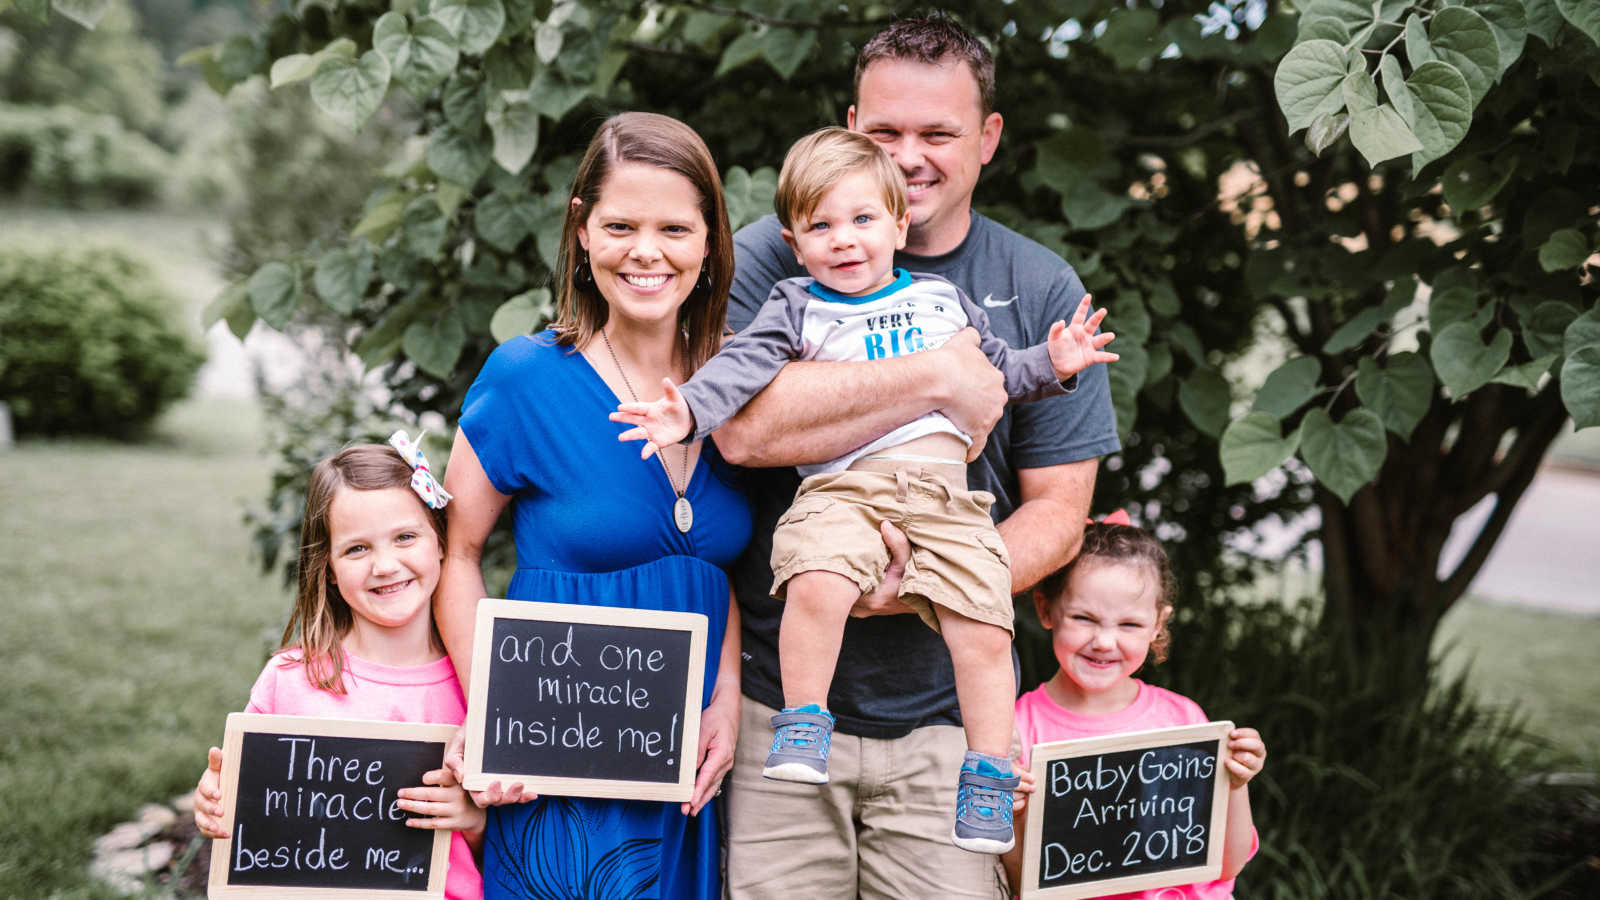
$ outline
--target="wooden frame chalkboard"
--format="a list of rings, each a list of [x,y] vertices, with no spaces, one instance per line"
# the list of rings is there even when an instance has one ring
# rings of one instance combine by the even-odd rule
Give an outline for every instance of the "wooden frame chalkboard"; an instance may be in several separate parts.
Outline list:
[[[1029,765],[1036,784],[1026,809],[1021,895],[1024,900],[1073,900],[1218,879],[1221,875],[1229,784],[1225,763],[1232,722],[1223,721],[1035,745]]]
[[[483,790],[495,781],[541,794],[683,802],[693,796],[708,626],[707,616],[694,613],[483,598],[477,607],[467,714],[464,785],[470,790]]]
[[[233,713],[227,717],[221,785],[228,838],[213,840],[207,897],[285,897],[333,900],[360,898],[440,898],[444,897],[452,831],[411,829],[402,823],[410,815],[392,806],[396,789],[421,786],[421,773],[442,767],[445,746],[457,729],[451,725]],[[327,847],[330,829],[336,847]],[[276,811],[285,827],[272,820]]]

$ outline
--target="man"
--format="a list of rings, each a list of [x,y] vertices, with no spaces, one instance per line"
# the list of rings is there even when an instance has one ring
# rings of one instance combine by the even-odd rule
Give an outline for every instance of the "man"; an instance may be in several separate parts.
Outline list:
[[[739,750],[729,785],[729,893],[731,897],[1007,897],[995,857],[958,850],[949,837],[958,768],[965,752],[949,656],[940,638],[886,590],[862,598],[847,629],[828,705],[837,719],[827,785],[814,786],[762,780],[769,718],[781,704],[777,641],[782,605],[768,597],[770,537],[798,482],[791,468],[774,468],[752,474],[756,536],[733,575],[743,617],[744,699]],[[997,496],[993,512],[1010,557],[1013,593],[1024,591],[1076,554],[1100,456],[1119,449],[1104,366],[1086,371],[1072,394],[1007,409],[1002,381],[968,330],[938,350],[864,363],[793,363],[716,436],[722,455],[746,466],[784,467],[833,458],[900,424],[937,408],[975,439],[968,486]],[[994,332],[1016,348],[1041,342],[1053,321],[1068,318],[1085,291],[1072,268],[1049,251],[971,210],[979,170],[994,155],[1004,123],[993,104],[993,61],[984,46],[946,17],[898,21],[863,46],[856,65],[856,97],[846,124],[878,140],[907,176],[912,221],[898,267],[943,275],[984,306]],[[730,327],[744,328],[777,280],[803,274],[772,215],[739,231]],[[903,560],[903,537],[887,528],[885,537]]]

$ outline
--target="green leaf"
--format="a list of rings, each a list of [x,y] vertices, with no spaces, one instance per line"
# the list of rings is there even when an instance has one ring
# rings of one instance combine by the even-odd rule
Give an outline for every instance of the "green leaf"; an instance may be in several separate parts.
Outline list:
[[[1138,395],[1146,381],[1149,367],[1149,356],[1142,346],[1131,345],[1119,348],[1120,360],[1107,368],[1113,410],[1116,418],[1119,439],[1126,441],[1131,433],[1137,418]]]
[[[469,138],[451,128],[442,128],[435,131],[425,157],[429,169],[442,178],[467,186],[475,185],[489,161],[489,149],[480,141]]]
[[[402,340],[402,348],[405,354],[424,371],[442,380],[449,378],[465,344],[465,330],[458,316],[449,310],[430,322],[414,322],[406,328]]]
[[[557,122],[588,95],[588,88],[585,84],[565,82],[551,67],[539,70],[528,92],[530,99],[543,115]]]
[[[1590,254],[1589,243],[1579,231],[1570,228],[1556,231],[1540,246],[1538,257],[1541,266],[1546,273],[1579,267]]]
[[[177,67],[187,67],[215,60],[217,45],[213,44],[197,47],[189,50],[179,56],[173,64]]]
[[[1213,437],[1219,436],[1227,425],[1231,398],[1227,381],[1216,370],[1209,367],[1202,367],[1194,370],[1189,377],[1181,379],[1179,389],[1179,404],[1183,411],[1199,430]]]
[[[1426,35],[1421,19],[1413,13],[1407,17],[1404,28],[1404,42],[1407,56],[1414,70],[1425,62],[1436,59],[1435,55]]]
[[[532,333],[533,329],[550,318],[554,311],[551,293],[548,289],[538,288],[513,296],[498,307],[490,323],[490,333],[497,342],[502,343],[515,337]]]
[[[1472,124],[1472,90],[1459,70],[1448,62],[1433,60],[1411,70],[1411,77],[1406,79],[1406,88],[1410,88],[1414,101],[1413,133],[1422,143],[1422,151],[1411,155],[1411,168],[1416,171],[1451,151],[1467,134],[1467,127]]]
[[[374,271],[373,257],[365,243],[328,251],[317,262],[313,277],[313,284],[318,296],[327,307],[345,316],[351,315],[359,301],[364,297]]]
[[[269,72],[269,87],[274,89],[311,78],[322,60],[313,54],[296,53],[274,60]]]
[[[1286,361],[1269,374],[1257,394],[1252,406],[1253,410],[1266,413],[1275,420],[1285,419],[1316,395],[1322,367],[1320,361],[1314,357],[1303,356]]]
[[[301,294],[300,275],[295,268],[284,262],[274,261],[265,264],[256,270],[245,284],[254,312],[271,327],[280,331],[287,324],[298,306]]]
[[[1206,366],[1206,355],[1202,344],[1191,326],[1183,322],[1175,322],[1167,330],[1167,338],[1168,342],[1178,347],[1198,366]]]
[[[1366,72],[1363,67],[1350,72],[1341,83],[1341,90],[1346,108],[1354,115],[1358,113],[1372,110],[1378,106],[1378,94],[1377,87],[1371,75]]]
[[[1460,6],[1448,6],[1439,10],[1429,24],[1429,38],[1438,60],[1454,65],[1467,82],[1471,93],[1471,106],[1476,107],[1498,76],[1500,54],[1497,38],[1486,20],[1475,12]]]
[[[440,21],[432,18],[421,19],[409,30],[404,14],[390,12],[381,17],[375,26],[373,44],[390,62],[395,81],[415,98],[423,99],[456,69],[460,57],[454,36]]]
[[[1564,352],[1563,343],[1564,332],[1578,316],[1578,310],[1568,304],[1556,301],[1546,301],[1535,307],[1523,320],[1523,339],[1530,353],[1536,357],[1552,353],[1559,354]]]
[[[1558,33],[1565,20],[1554,0],[1524,0],[1525,19],[1529,33],[1537,36],[1549,47],[1553,47]]]
[[[1312,121],[1307,130],[1305,141],[1308,150],[1314,154],[1319,155],[1347,132],[1350,122],[1350,116],[1346,113],[1341,112],[1332,114],[1322,114]]]
[[[526,91],[530,89],[533,79],[541,68],[534,49],[522,42],[496,44],[484,57],[482,68],[492,93],[494,91]]]
[[[1131,199],[1124,195],[1111,193],[1103,189],[1095,182],[1087,177],[1073,181],[1061,199],[1061,212],[1074,230],[1092,230],[1104,227],[1117,220],[1132,204]]]
[[[1560,378],[1560,389],[1563,402],[1574,421],[1575,428],[1580,429],[1600,424],[1600,346],[1590,346],[1569,355],[1562,367]]]
[[[408,325],[433,308],[437,299],[431,286],[423,285],[413,289],[399,301],[384,311],[375,325],[364,332],[352,348],[369,371],[391,358],[400,350],[402,335]]]
[[[731,227],[735,230],[762,217],[772,211],[777,182],[777,172],[769,167],[764,167],[752,173],[736,165],[727,171],[724,178],[724,194]]]
[[[1524,4],[1525,0],[1477,0],[1471,6],[1488,22],[1497,40],[1499,58],[1496,79],[1522,56],[1528,30]]]
[[[563,35],[560,27],[548,22],[540,24],[535,32],[534,46],[537,57],[541,63],[548,64],[553,63],[560,53],[563,42]]]
[[[1307,18],[1333,18],[1344,24],[1349,32],[1353,34],[1376,21],[1379,5],[1371,0],[1310,0],[1300,7]]]
[[[1371,167],[1383,161],[1422,150],[1423,145],[1394,108],[1386,103],[1371,109],[1352,112],[1349,133],[1352,143]]]
[[[449,222],[434,197],[424,195],[416,198],[407,205],[402,215],[402,228],[407,249],[415,256],[424,259],[431,259],[437,256],[442,248],[449,226]]]
[[[241,341],[247,336],[256,318],[245,284],[240,282],[228,286],[205,308],[202,318],[203,324],[208,331],[219,321],[226,321],[229,330]]]
[[[513,99],[497,98],[491,103],[487,116],[487,123],[493,135],[493,158],[507,173],[519,174],[532,157],[537,147],[539,135],[539,112],[535,105],[522,94]]]
[[[1493,378],[1492,382],[1518,387],[1530,392],[1537,390],[1541,379],[1550,369],[1552,364],[1559,358],[1559,354],[1548,354],[1526,363],[1506,367]]]
[[[1362,358],[1358,363],[1355,391],[1364,406],[1378,415],[1385,427],[1407,442],[1431,404],[1435,382],[1432,369],[1420,355],[1408,351],[1391,355],[1382,369],[1371,358]]]
[[[1572,25],[1584,33],[1594,44],[1600,44],[1600,3],[1595,0],[1556,0],[1556,5],[1562,16]]]
[[[523,239],[533,232],[538,216],[538,207],[528,195],[496,191],[479,202],[475,210],[474,227],[477,234],[493,246],[510,254]]]
[[[256,73],[265,60],[264,49],[249,36],[237,34],[225,40],[217,52],[215,59],[224,76],[234,83],[242,82]]]
[[[382,242],[393,229],[398,226],[406,204],[406,196],[397,192],[386,196],[378,202],[371,205],[362,218],[351,230],[351,237],[367,237],[375,242]]]
[[[1332,100],[1341,100],[1340,87],[1347,74],[1343,47],[1334,41],[1319,39],[1297,44],[1281,61],[1274,75],[1275,96],[1285,115],[1291,133],[1308,126],[1323,112],[1336,112],[1338,108],[1324,109],[1324,104]]]
[[[762,54],[774,70],[786,80],[790,80],[817,45],[817,33],[813,28],[797,32],[785,29],[769,29],[761,41]]]
[[[1399,311],[1399,307],[1386,303],[1382,305],[1365,307],[1336,330],[1323,345],[1322,352],[1330,354],[1341,353],[1360,344],[1382,324],[1390,320]]]
[[[349,129],[355,130],[375,112],[381,103],[390,81],[391,73],[388,60],[378,51],[367,51],[356,61],[337,56],[324,59],[311,79],[311,96],[319,108]]]
[[[500,0],[437,0],[431,11],[431,17],[439,21],[457,41],[461,51],[471,54],[480,55],[496,42],[505,23],[505,12]]]
[[[1373,481],[1377,477],[1387,453],[1387,439],[1384,426],[1378,415],[1367,409],[1352,409],[1339,424],[1335,424],[1327,412],[1319,407],[1309,410],[1301,425],[1300,454],[1318,480],[1345,503],[1360,489]]]
[[[1104,323],[1106,328],[1115,332],[1119,339],[1124,339],[1129,343],[1144,346],[1149,340],[1152,329],[1152,321],[1137,293],[1131,291],[1123,293],[1109,305],[1108,316]]]
[[[722,54],[713,78],[720,78],[728,72],[748,63],[761,55],[763,50],[763,36],[766,26],[758,26],[743,32],[727,45]]]
[[[1440,287],[1436,284],[1429,299],[1428,314],[1430,331],[1436,336],[1446,327],[1454,323],[1473,319],[1478,312],[1480,297],[1476,289],[1463,286]]]
[[[1563,332],[1563,352],[1569,357],[1581,350],[1592,347],[1600,346],[1600,307],[1593,307],[1588,311],[1574,319]]]
[[[1112,59],[1119,68],[1126,70],[1135,68],[1153,57],[1162,50],[1162,44],[1155,40],[1160,28],[1160,20],[1156,11],[1145,9],[1127,9],[1113,7],[1106,16],[1104,29],[1095,40],[1095,46]]]
[[[1148,285],[1147,297],[1150,310],[1162,316],[1169,317],[1177,316],[1181,311],[1181,301],[1170,281],[1164,278],[1160,278]]]
[[[1165,343],[1146,344],[1149,362],[1143,387],[1147,387],[1162,380],[1172,371],[1173,357],[1170,346]]]
[[[1477,324],[1467,321],[1458,321],[1447,326],[1435,335],[1430,351],[1430,358],[1439,378],[1455,401],[1459,401],[1485,384],[1504,367],[1509,357],[1513,339],[1510,330],[1499,329],[1488,345],[1482,343]]]
[[[1399,61],[1393,55],[1383,54],[1380,63],[1380,70],[1384,94],[1409,127],[1415,120],[1414,99],[1406,85]]]
[[[21,15],[29,17],[34,21],[40,24],[48,24],[51,4],[49,0],[15,0],[15,6]],[[4,12],[7,7],[5,3],[0,3],[0,12]]]
[[[1343,45],[1349,43],[1351,35],[1348,27],[1338,19],[1324,16],[1303,19],[1299,28],[1297,40],[1301,42],[1313,40],[1328,40]]]
[[[110,7],[110,0],[52,0],[51,5],[61,15],[92,31]]]
[[[459,133],[465,136],[475,138],[481,133],[486,113],[485,89],[481,77],[471,70],[459,70],[451,76],[441,96],[441,106],[446,121]]]
[[[1292,455],[1298,447],[1301,433],[1298,429],[1287,438],[1282,437],[1279,421],[1268,414],[1260,411],[1254,411],[1231,423],[1220,438],[1219,453],[1227,486],[1249,483],[1278,467]]]
[[[1441,178],[1441,185],[1446,202],[1458,213],[1477,209],[1485,205],[1497,195],[1517,169],[1515,156],[1497,166],[1480,157],[1467,157],[1454,162],[1446,168]]]

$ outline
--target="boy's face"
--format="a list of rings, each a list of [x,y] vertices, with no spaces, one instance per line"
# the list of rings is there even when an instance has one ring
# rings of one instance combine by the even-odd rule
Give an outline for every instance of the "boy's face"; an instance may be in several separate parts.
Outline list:
[[[848,174],[823,195],[816,209],[794,224],[794,230],[784,229],[782,234],[810,275],[828,289],[850,296],[862,296],[882,288],[893,280],[894,251],[905,245],[909,214],[896,218],[887,209],[882,187],[869,171],[859,170]]]

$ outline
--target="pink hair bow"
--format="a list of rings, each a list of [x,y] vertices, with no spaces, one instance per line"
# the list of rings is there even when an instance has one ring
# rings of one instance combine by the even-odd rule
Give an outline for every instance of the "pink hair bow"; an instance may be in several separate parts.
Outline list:
[[[1086,524],[1094,524],[1098,521],[1099,524],[1118,525],[1132,527],[1133,523],[1126,509],[1120,509],[1106,515],[1097,521],[1091,517],[1086,519]]]
[[[453,498],[432,475],[426,458],[419,447],[424,433],[419,433],[417,442],[413,443],[402,429],[390,436],[388,442],[414,470],[410,486],[430,509],[442,509]]]

